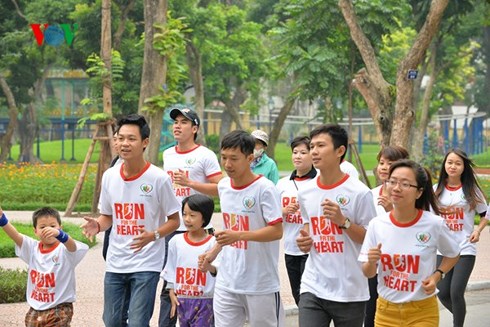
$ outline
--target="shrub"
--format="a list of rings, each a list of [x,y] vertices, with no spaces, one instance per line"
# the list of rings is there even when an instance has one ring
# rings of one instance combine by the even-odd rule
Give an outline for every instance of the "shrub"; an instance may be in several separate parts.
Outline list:
[[[14,270],[6,269],[0,267],[0,304],[9,303],[22,302],[26,302],[26,293],[27,271],[18,269]]]

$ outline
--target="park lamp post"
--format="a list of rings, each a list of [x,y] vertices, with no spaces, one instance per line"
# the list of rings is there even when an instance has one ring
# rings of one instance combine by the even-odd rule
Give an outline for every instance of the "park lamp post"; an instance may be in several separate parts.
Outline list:
[[[273,98],[271,97],[269,97],[268,105],[269,115],[269,136],[272,131],[272,114],[275,108],[275,104]]]

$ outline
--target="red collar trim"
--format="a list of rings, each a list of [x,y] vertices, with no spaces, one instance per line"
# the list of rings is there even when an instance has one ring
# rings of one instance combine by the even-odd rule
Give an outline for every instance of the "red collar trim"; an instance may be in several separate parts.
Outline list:
[[[39,242],[38,246],[41,254],[47,254],[55,250],[60,244],[60,242],[58,242],[52,246],[46,249],[44,249],[41,242]]]
[[[195,144],[197,145],[193,148],[189,150],[185,151],[181,151],[179,150],[177,145],[176,144],[175,149],[176,153],[181,154],[186,154],[191,152],[195,150],[202,145],[198,144]]]
[[[189,237],[188,232],[185,232],[183,238],[184,236],[184,239],[189,245],[194,246],[200,246],[204,244],[209,241],[209,239],[213,237],[212,235],[209,235],[204,239],[198,242],[196,242],[192,241]]]
[[[329,190],[339,186],[345,182],[349,177],[348,173],[347,175],[346,173],[343,178],[342,178],[337,182],[333,184],[329,185],[325,185],[320,182],[320,176],[317,177],[317,184],[320,189]]]
[[[462,189],[462,184],[459,185],[455,187],[452,187],[446,184],[445,187],[448,191],[456,191],[460,189],[461,187]]]
[[[391,221],[395,226],[403,228],[410,227],[416,224],[420,219],[422,217],[423,211],[419,209],[416,218],[411,221],[407,223],[401,223],[395,219],[394,215],[392,210],[389,215]]]
[[[125,164],[124,161],[121,165],[120,170],[120,175],[124,181],[133,181],[137,179],[143,175],[149,168],[151,164],[150,162],[146,162],[146,164],[144,168],[136,175],[129,178],[126,178],[124,174],[123,169]]]
[[[241,190],[246,188],[262,177],[264,176],[262,175],[258,175],[257,177],[248,184],[241,186],[238,187],[233,185],[233,181],[231,178],[230,181],[231,187],[236,190]]]

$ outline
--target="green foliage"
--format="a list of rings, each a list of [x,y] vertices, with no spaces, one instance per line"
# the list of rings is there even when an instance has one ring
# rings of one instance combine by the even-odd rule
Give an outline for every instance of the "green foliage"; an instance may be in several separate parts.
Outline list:
[[[379,54],[379,64],[382,70],[384,78],[391,84],[395,84],[397,71],[399,64],[407,54],[416,36],[416,31],[411,27],[401,27],[400,30],[393,31],[391,34],[382,35],[382,43]],[[395,90],[396,95],[396,87]]]
[[[98,109],[102,102],[102,87],[104,79],[109,78],[111,79],[111,83],[115,83],[123,78],[123,73],[125,65],[125,62],[122,58],[118,50],[112,50],[111,61],[111,70],[109,71],[101,57],[97,53],[92,53],[87,59],[87,63],[88,67],[85,72],[91,77],[89,83],[91,91],[91,97],[83,99],[81,103],[84,105],[90,105]]]
[[[219,135],[213,134],[211,135],[206,135],[205,140],[206,138],[206,144],[209,149],[216,153],[219,153],[220,148],[219,139]]]
[[[6,269],[0,267],[0,304],[11,303],[24,302],[26,301],[27,275],[27,270],[23,270],[17,269],[16,270]]]
[[[159,88],[159,93],[144,100],[143,111],[153,112],[163,110],[171,105],[182,101],[183,96],[179,86],[186,76],[185,66],[180,63],[179,56],[182,56],[185,50],[185,35],[192,31],[184,21],[184,18],[172,18],[169,11],[166,25],[155,25],[155,29],[159,31],[154,36],[153,45],[160,55],[166,58],[167,62],[167,67],[166,84]]]

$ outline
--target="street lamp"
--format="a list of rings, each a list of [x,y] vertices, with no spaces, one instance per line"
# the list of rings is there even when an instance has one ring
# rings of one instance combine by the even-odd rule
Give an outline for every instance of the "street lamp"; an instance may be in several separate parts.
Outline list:
[[[271,97],[269,97],[268,105],[269,115],[269,135],[272,131],[272,114],[275,108],[275,104],[273,98]]]

